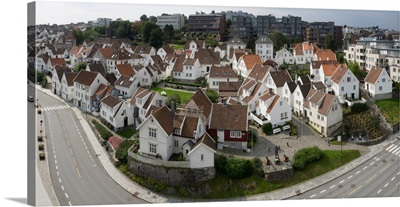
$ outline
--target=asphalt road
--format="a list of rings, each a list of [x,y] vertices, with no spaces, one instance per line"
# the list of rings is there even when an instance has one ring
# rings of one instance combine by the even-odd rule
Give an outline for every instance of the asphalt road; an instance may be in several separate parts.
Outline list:
[[[45,132],[47,137],[48,160],[53,187],[61,205],[86,205],[129,204],[146,203],[146,202],[132,195],[120,186],[107,174],[97,158],[78,119],[70,108],[70,106],[39,91],[37,94],[39,99],[39,105],[43,108]]]
[[[400,197],[400,142],[396,141],[395,143],[387,145],[380,153],[363,164],[343,175],[329,182],[314,189],[292,198],[290,199],[317,199],[340,198],[367,198],[390,197]]]

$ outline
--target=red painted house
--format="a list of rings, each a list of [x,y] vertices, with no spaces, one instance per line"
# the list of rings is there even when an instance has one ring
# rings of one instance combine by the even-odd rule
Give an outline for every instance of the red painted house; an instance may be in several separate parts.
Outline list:
[[[207,131],[211,137],[218,137],[218,148],[227,147],[237,149],[247,149],[248,131],[248,107],[245,105],[229,105],[224,103],[222,104],[213,104],[211,112],[209,125]]]

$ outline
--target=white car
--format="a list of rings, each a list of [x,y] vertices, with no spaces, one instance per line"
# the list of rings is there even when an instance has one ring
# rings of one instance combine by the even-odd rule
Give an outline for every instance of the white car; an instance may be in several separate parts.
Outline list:
[[[163,90],[160,94],[163,96],[166,96],[166,92],[164,91]]]

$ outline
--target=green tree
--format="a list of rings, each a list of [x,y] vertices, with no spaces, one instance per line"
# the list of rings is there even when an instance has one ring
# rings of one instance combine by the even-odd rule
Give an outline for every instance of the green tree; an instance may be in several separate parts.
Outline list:
[[[124,140],[119,144],[118,148],[115,153],[116,158],[120,161],[120,162],[125,163],[127,162],[128,150],[133,144],[135,142],[132,140]]]
[[[331,49],[332,51],[336,51],[337,48],[336,41],[333,34],[332,33],[328,33],[325,37],[325,40],[324,45],[326,49]]]
[[[82,62],[79,62],[75,67],[75,71],[78,72],[83,69],[86,69],[86,63]]]
[[[172,96],[167,97],[166,101],[166,105],[170,108],[171,108],[171,103],[173,102],[175,103],[175,107],[179,104],[181,103],[181,96],[180,98],[179,94],[175,93],[171,95]]]
[[[249,49],[251,49],[254,54],[255,52],[255,42],[256,40],[252,37],[250,38],[249,38],[246,44],[246,48]]]
[[[273,133],[272,125],[271,123],[267,123],[263,125],[262,126],[262,131],[267,135],[272,135]]]
[[[228,157],[226,166],[226,170],[227,176],[233,179],[237,179],[244,178],[250,176],[253,172],[253,166],[250,160],[246,160],[241,158],[229,157]]]
[[[135,39],[139,36],[137,35],[140,35],[142,31],[142,27],[143,23],[142,21],[133,21],[135,22],[131,23],[131,32],[134,39]]]
[[[273,41],[274,45],[274,51],[278,51],[279,50],[286,44],[288,44],[288,40],[287,39],[283,34],[282,32],[277,31],[273,31],[268,35],[271,40]]]
[[[216,90],[208,89],[207,89],[205,93],[210,100],[211,102],[216,103],[218,99],[218,92]]]
[[[148,21],[143,23],[142,32],[142,39],[145,43],[149,43],[150,38],[152,30],[160,27],[154,23],[150,22],[149,23]]]
[[[104,26],[98,26],[94,28],[94,32],[95,31],[100,35],[106,35],[106,29],[108,29]]]
[[[157,18],[154,16],[150,16],[149,19],[150,22],[156,23],[157,22]]]
[[[154,29],[153,29],[150,34],[149,44],[154,47],[158,50],[159,48],[163,46],[163,33],[159,27],[158,27]]]
[[[82,44],[84,40],[84,36],[83,32],[79,29],[75,29],[74,31],[73,29],[73,36],[75,37],[76,41],[76,45],[80,45]]]
[[[163,35],[165,39],[171,40],[174,36],[174,29],[172,25],[168,24],[166,25],[165,26],[163,30]]]
[[[149,20],[147,16],[148,15],[143,14],[140,18],[141,21],[148,21]]]

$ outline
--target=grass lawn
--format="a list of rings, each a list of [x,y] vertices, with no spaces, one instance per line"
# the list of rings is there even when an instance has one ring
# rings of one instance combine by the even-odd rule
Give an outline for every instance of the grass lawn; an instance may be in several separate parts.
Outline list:
[[[174,49],[178,50],[183,49],[184,45],[172,44],[170,44],[171,48]]]
[[[268,192],[300,183],[318,176],[330,171],[343,165],[361,156],[358,150],[345,150],[341,151],[327,150],[323,150],[322,158],[318,161],[313,163],[307,164],[303,170],[295,170],[293,177],[286,181],[272,182],[268,182],[264,179],[254,174],[249,177],[241,179],[231,179],[224,175],[218,174],[214,179],[191,186],[167,187],[161,191],[157,191],[159,184],[147,185],[145,186],[151,189],[171,196],[182,197],[197,199],[225,199],[229,198],[253,195]],[[124,174],[129,174],[125,170]]]
[[[172,89],[166,88],[154,87],[150,90],[157,91],[158,93],[162,93],[160,92],[165,91],[167,95],[166,96],[168,97],[172,95],[173,94],[178,94],[181,98],[181,104],[183,104],[187,103],[189,99],[193,96],[194,92],[189,92],[180,91]]]
[[[136,132],[137,131],[133,128],[126,128],[126,129],[116,132],[116,133],[124,138],[131,138]]]
[[[389,123],[393,124],[399,122],[400,118],[400,101],[399,99],[391,98],[393,99],[380,100],[376,101],[376,104],[384,115],[388,121]]]

